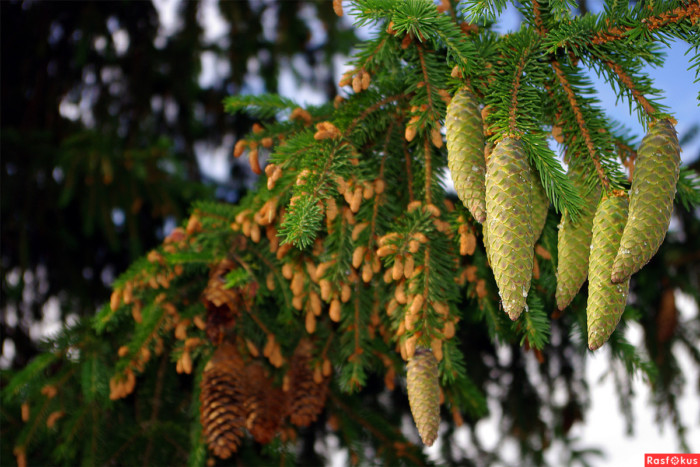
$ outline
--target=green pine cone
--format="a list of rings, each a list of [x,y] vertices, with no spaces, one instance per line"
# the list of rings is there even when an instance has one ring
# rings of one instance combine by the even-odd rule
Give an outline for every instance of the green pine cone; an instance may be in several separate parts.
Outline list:
[[[487,235],[486,248],[499,291],[503,307],[513,321],[517,319],[524,308],[531,281],[534,255],[532,226],[531,201],[533,197],[532,175],[522,143],[518,140],[506,137],[497,144],[489,158],[486,181],[486,206],[487,214],[485,228]]]
[[[460,199],[476,220],[483,223],[486,215],[485,204],[485,172],[483,124],[479,107],[477,100],[466,88],[462,88],[455,94],[447,108],[445,123],[448,154],[448,165],[455,189]]]
[[[533,184],[533,191],[531,215],[532,215],[533,245],[539,238],[544,228],[549,208],[549,200],[536,172],[532,170]]]
[[[588,274],[588,269],[593,221],[595,210],[600,198],[600,188],[598,184],[594,189],[586,189],[582,169],[577,166],[570,166],[568,175],[574,186],[582,195],[584,203],[577,223],[573,223],[567,213],[563,213],[558,235],[558,254],[556,300],[558,308],[562,310],[568,306],[580,289]]]
[[[409,361],[407,367],[407,389],[410,407],[416,426],[425,445],[431,446],[437,437],[440,420],[440,392],[438,374],[438,362],[431,350],[423,348],[417,348],[414,355]]]
[[[674,126],[669,120],[661,120],[651,125],[639,148],[635,165],[634,176],[630,192],[629,222],[625,227],[612,271],[612,280],[617,283],[623,281],[642,268],[656,252],[663,241],[669,225],[680,167],[680,146]]]
[[[628,210],[628,201],[626,197],[611,197],[602,200],[596,211],[593,223],[588,276],[589,280],[589,292],[587,308],[588,345],[591,350],[595,350],[603,345],[607,341],[619,322],[625,307],[629,288],[629,278],[620,284],[613,284],[610,278],[610,273],[627,218]]]

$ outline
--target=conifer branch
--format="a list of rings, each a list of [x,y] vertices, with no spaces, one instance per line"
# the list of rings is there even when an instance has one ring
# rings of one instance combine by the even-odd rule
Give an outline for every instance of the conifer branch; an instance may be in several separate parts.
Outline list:
[[[369,115],[375,112],[379,109],[386,104],[397,101],[403,97],[403,95],[392,95],[394,96],[389,96],[379,101],[363,110],[360,115],[355,118],[350,124],[344,133],[344,137],[349,137],[355,127]]]
[[[360,329],[361,325],[360,320],[360,281],[355,282],[355,295],[353,299],[355,307],[354,308],[355,325],[353,326],[353,330],[355,334],[355,349],[353,352],[353,356],[357,356],[358,359],[362,352],[362,348],[360,345]],[[359,387],[359,381],[358,384]]]
[[[543,37],[547,34],[547,30],[544,25],[542,20],[539,2],[538,0],[532,0],[533,13],[536,29],[539,35]]]
[[[605,63],[611,70],[617,74],[621,81],[630,91],[639,104],[650,117],[657,113],[657,109],[653,106],[639,90],[631,78],[620,65],[610,60],[605,62]]]
[[[413,178],[411,166],[411,156],[408,150],[407,144],[406,140],[402,138],[402,143],[405,162],[407,179],[407,185],[409,196],[409,202],[415,201],[413,186]]]
[[[390,152],[390,142],[393,130],[396,123],[392,120],[387,130],[383,148],[383,154],[377,179],[386,185],[384,178],[385,163]],[[372,217],[371,216],[369,239],[367,246],[368,250],[372,250],[374,246],[376,230],[377,218],[379,210],[379,199],[384,195],[377,193],[375,188],[375,194]]]
[[[432,204],[432,171],[431,148],[431,143],[427,136],[424,140],[425,176],[425,201],[426,205]]]
[[[651,32],[662,28],[670,24],[678,23],[687,19],[693,24],[696,24],[700,18],[700,3],[694,2],[689,2],[683,7],[677,7],[672,10],[642,19],[638,24],[626,26],[619,26],[608,21],[607,28],[596,33],[590,42],[594,45],[601,45],[613,41],[626,39],[630,33],[636,29],[640,29],[647,32]]]
[[[353,69],[348,72],[346,72],[345,76],[350,76],[367,69],[372,69],[369,65],[375,58],[380,52],[387,42],[387,40],[391,37],[387,32],[382,32],[382,37],[377,39],[377,45],[367,54],[361,53],[356,63],[358,63]]]
[[[427,98],[428,102],[428,107],[430,110],[430,119],[433,123],[439,121],[439,116],[440,114],[435,107],[433,102],[432,97],[433,90],[431,85],[425,60],[423,47],[419,43],[416,47],[418,52],[419,58],[420,63],[423,76],[423,81],[425,85]]]
[[[516,120],[518,108],[518,92],[520,88],[520,82],[526,63],[526,54],[523,54],[520,61],[516,67],[513,77],[513,82],[511,94],[509,113],[509,132],[513,135],[517,134],[518,129]]]
[[[552,60],[551,65],[560,83],[564,89],[573,112],[576,118],[577,123],[590,157],[594,164],[600,181],[604,188],[609,191],[611,187],[610,182],[602,166],[592,139],[581,110],[578,104],[576,95],[563,72],[557,60]]]

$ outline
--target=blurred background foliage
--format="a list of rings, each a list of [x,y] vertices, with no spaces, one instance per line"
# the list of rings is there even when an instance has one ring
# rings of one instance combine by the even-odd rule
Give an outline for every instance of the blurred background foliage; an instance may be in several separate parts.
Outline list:
[[[92,314],[108,298],[111,281],[140,255],[160,242],[168,230],[181,221],[193,199],[238,200],[250,183],[248,164],[231,164],[223,178],[211,176],[206,152],[232,150],[234,140],[251,127],[247,117],[224,114],[221,101],[230,94],[277,92],[282,68],[291,73],[297,84],[310,86],[326,100],[335,97],[335,56],[347,55],[356,38],[349,22],[336,17],[328,1],[250,1],[223,2],[69,1],[2,1],[2,108],[1,151],[2,280],[0,342],[6,366],[22,367],[37,353],[36,344],[48,303],[53,317],[64,322]],[[211,9],[218,10],[220,34],[211,38],[204,27]]]

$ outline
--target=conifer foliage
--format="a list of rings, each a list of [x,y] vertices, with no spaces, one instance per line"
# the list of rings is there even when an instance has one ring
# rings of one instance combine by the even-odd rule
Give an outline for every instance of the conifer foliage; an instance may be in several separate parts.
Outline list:
[[[586,399],[579,362],[608,339],[613,360],[623,360],[627,381],[639,370],[652,382],[657,367],[614,331],[619,322],[636,318],[624,312],[628,284],[612,284],[613,263],[626,227],[626,202],[649,169],[631,171],[632,189],[620,163],[634,153],[622,131],[604,116],[581,67],[603,70],[623,98],[629,98],[656,139],[674,136],[670,116],[656,101],[657,94],[639,68],[660,58],[652,43],[672,36],[700,47],[697,30],[700,8],[695,1],[641,3],[629,9],[614,1],[601,15],[574,16],[566,0],[519,2],[525,22],[519,31],[500,37],[489,26],[507,2],[358,0],[349,5],[333,2],[337,14],[353,13],[359,24],[375,24],[376,34],[361,46],[340,83],[345,96],[323,106],[305,108],[275,95],[232,96],[225,101],[226,112],[246,112],[261,120],[235,146],[234,157],[247,157],[254,171],[261,173],[259,187],[236,205],[199,202],[186,225],[174,230],[160,247],[135,264],[115,282],[112,299],[89,326],[71,330],[4,389],[5,398],[37,406],[15,444],[18,461],[42,439],[34,430],[55,406],[70,414],[91,393],[95,411],[106,414],[147,401],[190,410],[153,410],[147,435],[189,440],[189,465],[233,457],[284,461],[295,456],[292,445],[299,436],[337,436],[352,462],[362,464],[373,454],[390,464],[429,465],[414,433],[402,433],[400,418],[407,405],[403,375],[418,432],[426,446],[436,441],[441,411],[451,415],[442,454],[447,463],[463,462],[448,448],[455,428],[487,416],[486,385],[503,383],[504,435],[519,438],[524,464],[543,463],[541,452],[556,436],[576,455],[567,431],[580,418]],[[673,198],[690,207],[700,200],[697,179],[685,170],[679,173],[675,139],[658,150],[640,149],[638,165],[647,157],[672,158],[662,181],[666,212]],[[568,387],[565,406],[544,395],[535,380]],[[98,463],[122,462],[139,446],[127,443],[107,453]],[[74,414],[51,422],[62,432],[88,430]],[[88,377],[81,396],[65,396],[76,370]],[[451,171],[462,206],[446,192],[442,176]],[[554,134],[571,169],[568,175],[547,139]],[[587,305],[575,297],[587,274],[591,278]],[[110,379],[112,406],[103,401],[109,390],[90,393],[90,380],[99,388]],[[495,346],[508,346],[513,354],[510,364],[500,362]],[[655,239],[662,238],[669,224],[666,216],[654,224]],[[48,386],[61,395],[59,405],[43,394]],[[92,332],[120,348],[116,352],[94,340]],[[60,451],[56,455],[70,463],[78,454]],[[378,402],[382,393],[392,394],[391,402]],[[73,360],[73,348],[80,348],[80,361]]]

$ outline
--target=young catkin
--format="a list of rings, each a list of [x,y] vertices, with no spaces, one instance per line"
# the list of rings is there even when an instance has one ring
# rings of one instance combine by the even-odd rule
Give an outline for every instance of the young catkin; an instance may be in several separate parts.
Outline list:
[[[431,350],[419,346],[407,365],[407,389],[410,407],[413,418],[424,445],[431,446],[437,437],[440,420],[440,392],[438,376],[438,362]]]
[[[489,260],[498,286],[503,308],[513,320],[517,319],[524,308],[531,281],[534,257],[531,208],[533,193],[531,170],[521,142],[515,138],[506,137],[497,144],[489,158],[486,181],[486,220],[484,229],[487,239],[485,243]]]
[[[574,186],[582,196],[584,202],[576,223],[573,222],[567,212],[563,212],[558,234],[558,254],[556,299],[558,309],[562,310],[568,306],[580,289],[588,275],[588,269],[593,221],[596,207],[600,198],[600,185],[588,189],[584,182],[584,173],[581,164],[569,166],[568,176]]]
[[[656,252],[663,241],[669,225],[680,167],[680,146],[673,123],[667,119],[650,124],[648,132],[641,144],[638,151],[630,194],[629,220],[624,230],[612,271],[612,282],[620,283],[642,268]]]
[[[592,350],[596,350],[606,342],[616,327],[624,311],[629,288],[629,277],[620,284],[613,283],[610,278],[610,273],[628,215],[628,199],[624,196],[611,196],[602,200],[596,211],[593,223],[589,265],[589,291],[587,309],[588,346]]]
[[[476,220],[483,223],[486,215],[485,200],[485,162],[483,154],[484,143],[483,126],[480,109],[477,101],[467,88],[462,88],[455,94],[447,108],[445,123],[448,154],[448,165],[457,195]]]

